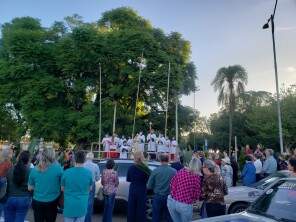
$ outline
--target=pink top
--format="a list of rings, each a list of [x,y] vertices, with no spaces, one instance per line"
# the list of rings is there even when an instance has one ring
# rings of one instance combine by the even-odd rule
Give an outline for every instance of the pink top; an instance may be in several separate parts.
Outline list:
[[[118,175],[116,171],[112,169],[105,169],[102,174],[101,183],[103,186],[103,192],[106,196],[107,195],[113,194],[117,192],[117,190],[119,183]]]
[[[170,186],[172,198],[177,201],[188,204],[192,204],[196,201],[199,200],[201,193],[201,177],[198,175],[191,172],[187,169],[183,169],[179,171],[178,171],[176,175],[172,178]]]

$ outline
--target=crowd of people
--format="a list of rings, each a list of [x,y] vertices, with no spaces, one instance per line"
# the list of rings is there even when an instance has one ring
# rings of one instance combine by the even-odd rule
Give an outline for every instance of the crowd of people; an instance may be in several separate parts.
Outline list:
[[[176,154],[177,150],[177,142],[175,138],[169,139],[169,137],[164,135],[158,132],[158,137],[152,128],[146,137],[142,132],[137,133],[134,138],[128,137],[128,138],[123,135],[121,138],[116,134],[110,137],[107,133],[102,140],[103,149],[105,153],[111,150],[120,152],[120,158],[127,159],[132,151],[132,147],[142,152],[155,153],[165,153]]]
[[[93,162],[93,153],[86,154],[82,151],[73,152],[67,152],[67,160],[62,166],[58,160],[58,156],[52,148],[42,148],[33,158],[28,151],[21,151],[15,159],[12,149],[2,149],[0,157],[0,214],[4,213],[5,221],[14,222],[24,221],[31,205],[34,213],[34,222],[52,222],[56,220],[59,205],[63,207],[64,222],[78,222],[91,221],[96,182],[100,180],[103,188],[104,203],[103,222],[112,221],[112,217],[116,194],[120,183],[113,158],[108,160],[102,173],[97,164]],[[130,183],[128,201],[127,222],[133,222],[144,221],[146,217],[146,207],[147,193],[153,192],[152,211],[152,221],[161,221],[161,217],[167,221],[180,222],[192,221],[193,205],[199,201],[203,201],[200,213],[202,218],[217,216],[225,214],[226,209],[224,197],[228,192],[228,188],[236,185],[239,178],[239,167],[234,156],[229,157],[226,153],[222,154],[212,153],[206,154],[201,151],[195,151],[189,163],[184,167],[181,158],[176,158],[175,162],[171,162],[168,154],[162,152],[159,156],[160,166],[152,171],[148,167],[143,152],[137,151],[133,153],[134,163],[127,171],[126,180]],[[243,185],[249,185],[264,177],[268,176],[278,170],[290,170],[292,176],[296,176],[296,155],[291,154],[289,158],[282,156],[276,159],[272,150],[257,148],[254,152],[246,146],[245,163],[240,174]],[[67,163],[70,158],[73,164]]]

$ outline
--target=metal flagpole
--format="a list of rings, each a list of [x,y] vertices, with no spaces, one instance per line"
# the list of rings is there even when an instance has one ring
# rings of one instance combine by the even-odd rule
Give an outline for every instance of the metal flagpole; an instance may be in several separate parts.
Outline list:
[[[102,118],[101,103],[102,98],[101,96],[102,92],[101,87],[101,63],[99,63],[99,114],[100,112],[99,119],[99,151],[101,151],[101,116]]]
[[[167,90],[167,95],[166,110],[165,125],[165,137],[167,137],[167,126],[168,112],[169,98],[169,94],[170,78],[170,71],[171,67],[170,66],[170,61],[169,63],[168,71],[168,75]]]
[[[196,137],[195,133],[196,127],[196,120],[194,120],[194,132],[193,130],[194,136],[194,148],[195,150],[196,142]],[[194,102],[193,100],[194,113],[195,115],[195,95],[196,95],[194,90]]]
[[[178,96],[176,100],[175,116],[176,117],[175,122],[175,128],[176,126],[175,133],[176,133],[175,136],[176,142],[178,145]]]
[[[139,94],[139,90],[141,78],[142,69],[143,67],[142,68],[143,56],[143,52],[142,50],[141,61],[138,65],[139,65],[139,70],[138,83],[137,90],[136,101],[134,113],[133,123],[132,134],[132,140],[134,137],[135,124],[136,116],[137,106]]]

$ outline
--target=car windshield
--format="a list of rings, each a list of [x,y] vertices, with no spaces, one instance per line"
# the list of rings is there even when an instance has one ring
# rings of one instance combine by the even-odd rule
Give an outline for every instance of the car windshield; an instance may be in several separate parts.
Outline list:
[[[265,190],[263,189],[265,189],[270,185],[276,181],[277,180],[281,178],[287,177],[284,174],[280,173],[276,173],[274,174],[273,174],[265,178],[264,178],[257,182],[249,186],[256,188],[257,189]]]
[[[260,197],[251,206],[247,211],[253,213],[274,219],[278,221],[282,221],[286,222],[295,221],[296,217],[296,180],[292,181],[280,181],[276,184],[270,189],[269,189]]]

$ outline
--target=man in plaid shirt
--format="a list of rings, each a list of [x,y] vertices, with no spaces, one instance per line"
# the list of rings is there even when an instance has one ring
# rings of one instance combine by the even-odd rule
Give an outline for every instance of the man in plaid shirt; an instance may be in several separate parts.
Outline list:
[[[201,169],[202,165],[200,160],[194,157],[190,162],[190,163],[188,168],[184,168],[177,173],[173,178],[170,185],[171,190],[170,195],[168,198],[168,208],[172,218],[174,222],[178,222],[180,221],[184,222],[188,221],[188,222],[192,220],[193,210],[193,203],[200,199],[201,191]]]

